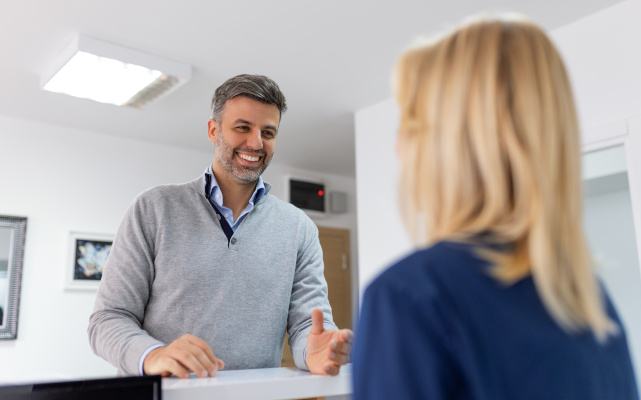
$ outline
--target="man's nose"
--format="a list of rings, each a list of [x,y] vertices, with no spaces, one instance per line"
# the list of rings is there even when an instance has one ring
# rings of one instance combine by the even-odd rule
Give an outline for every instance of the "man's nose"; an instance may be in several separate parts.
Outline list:
[[[262,150],[263,147],[262,134],[260,129],[254,129],[256,130],[252,130],[251,134],[247,137],[246,143],[247,147],[248,147],[255,150]]]

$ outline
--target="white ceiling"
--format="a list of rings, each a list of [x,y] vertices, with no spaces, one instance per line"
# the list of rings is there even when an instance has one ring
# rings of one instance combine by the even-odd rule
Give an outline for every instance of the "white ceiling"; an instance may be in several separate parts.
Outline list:
[[[289,111],[284,115],[275,160],[296,167],[344,175],[354,175],[353,111],[389,97],[389,74],[395,58],[404,47],[419,35],[441,29],[469,14],[485,11],[516,11],[526,14],[550,30],[618,2],[614,0],[548,0],[424,1],[246,0],[214,1],[108,0],[0,0],[0,114],[119,136],[209,151],[206,129],[211,93],[227,78],[240,73],[258,73],[268,75],[278,82],[289,102]],[[117,107],[40,91],[40,76],[57,53],[76,32],[189,64],[195,67],[191,81],[176,91],[141,110]]]

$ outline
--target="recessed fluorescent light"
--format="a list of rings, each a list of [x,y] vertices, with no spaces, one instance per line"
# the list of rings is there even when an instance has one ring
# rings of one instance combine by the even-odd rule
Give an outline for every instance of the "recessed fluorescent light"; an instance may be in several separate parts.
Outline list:
[[[188,81],[191,75],[191,67],[186,65],[141,52],[82,36],[78,36],[62,53],[52,69],[54,73],[48,75],[43,82],[43,89],[49,91],[121,106],[139,107],[167,93]]]

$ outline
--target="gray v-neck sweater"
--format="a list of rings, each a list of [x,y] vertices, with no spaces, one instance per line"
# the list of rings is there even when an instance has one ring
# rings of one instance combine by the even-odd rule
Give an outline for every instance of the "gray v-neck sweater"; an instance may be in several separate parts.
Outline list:
[[[267,192],[244,219],[229,242],[222,229],[220,223],[205,194],[205,181],[203,177],[189,183],[156,187],[141,194],[127,212],[115,238],[97,294],[94,311],[89,320],[88,335],[93,351],[117,367],[120,373],[139,374],[139,361],[144,351],[153,345],[168,344],[186,332],[200,337],[212,347],[215,354],[225,362],[225,369],[263,368],[280,366],[285,329],[289,333],[293,356],[297,367],[307,369],[304,354],[308,334],[311,327],[311,310],[316,307],[323,309],[326,328],[335,329],[327,296],[327,287],[323,272],[323,259],[316,226],[302,211],[278,199]]]

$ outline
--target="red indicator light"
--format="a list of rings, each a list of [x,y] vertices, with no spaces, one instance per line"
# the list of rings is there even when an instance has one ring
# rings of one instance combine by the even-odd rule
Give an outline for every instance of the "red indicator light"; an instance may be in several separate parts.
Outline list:
[[[325,193],[324,190],[320,189],[317,192],[318,197],[323,197]]]

